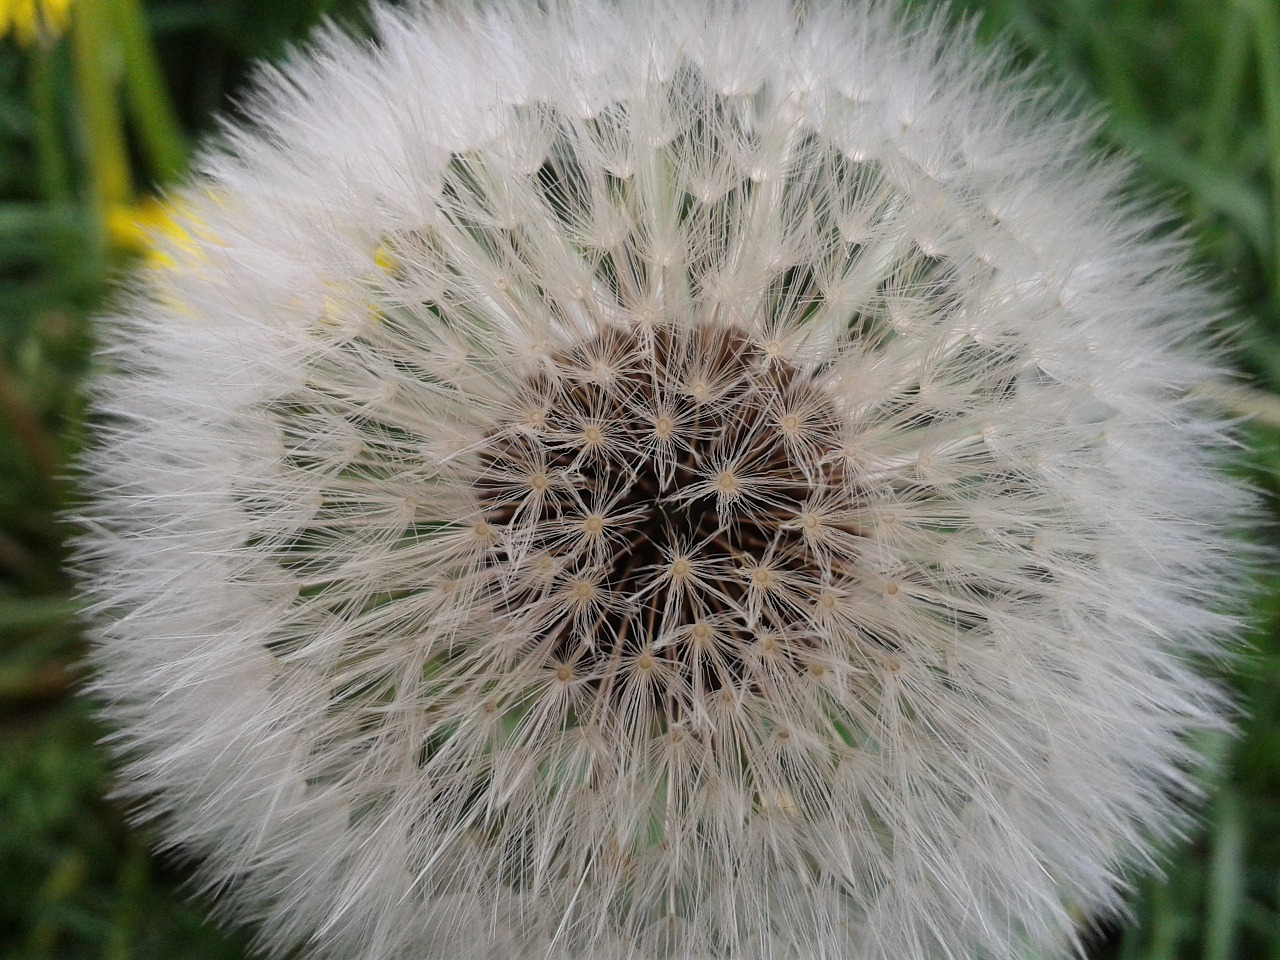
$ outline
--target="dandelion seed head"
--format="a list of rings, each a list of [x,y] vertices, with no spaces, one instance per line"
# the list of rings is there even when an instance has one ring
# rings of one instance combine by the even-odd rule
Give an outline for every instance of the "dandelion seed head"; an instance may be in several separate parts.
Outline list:
[[[1131,190],[1125,165],[1089,154],[1090,128],[943,20],[906,20],[888,4],[575,1],[532,5],[498,1],[375,9],[373,45],[328,32],[284,67],[263,71],[249,125],[232,128],[173,205],[183,243],[142,271],[119,317],[106,322],[79,563],[96,618],[96,693],[116,727],[127,792],[201,863],[201,878],[271,951],[368,960],[433,957],[915,960],[1067,954],[1078,914],[1115,909],[1119,879],[1182,825],[1197,766],[1191,735],[1224,726],[1224,698],[1197,668],[1232,642],[1243,567],[1230,533],[1252,507],[1222,471],[1230,429],[1194,403],[1193,389],[1222,371],[1202,339],[1219,308]]]

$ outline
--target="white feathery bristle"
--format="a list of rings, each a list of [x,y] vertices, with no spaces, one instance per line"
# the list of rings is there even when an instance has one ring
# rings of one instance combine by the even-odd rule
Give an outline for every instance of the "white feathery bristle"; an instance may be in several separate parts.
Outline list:
[[[232,126],[171,203],[176,232],[103,331],[79,568],[96,611],[96,695],[105,703],[132,795],[175,844],[200,854],[202,879],[275,955],[301,946],[316,958],[875,960],[1066,955],[1078,913],[1114,910],[1122,877],[1182,824],[1198,761],[1188,736],[1225,725],[1225,699],[1201,668],[1232,643],[1245,564],[1231,535],[1252,503],[1222,472],[1230,429],[1190,399],[1223,365],[1201,336],[1221,312],[1151,208],[1133,199],[1127,167],[1089,152],[1091,126],[943,20],[904,19],[887,2],[462,1],[374,11],[375,43],[326,32],[282,68],[263,70],[246,125]]]

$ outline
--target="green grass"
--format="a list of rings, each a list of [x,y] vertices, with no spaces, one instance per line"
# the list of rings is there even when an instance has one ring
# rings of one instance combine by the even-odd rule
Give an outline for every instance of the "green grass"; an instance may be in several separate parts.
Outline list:
[[[80,441],[81,392],[91,340],[86,318],[102,304],[125,260],[104,247],[94,212],[95,152],[81,134],[84,110],[73,109],[85,88],[64,42],[37,53],[0,41],[0,958],[245,957],[247,934],[222,932],[202,921],[210,904],[184,887],[188,868],[178,854],[154,854],[154,838],[109,799],[112,777],[89,706],[75,695],[82,649],[63,565],[68,531],[58,517],[74,496],[64,478]],[[959,0],[954,10],[982,14],[982,33],[1010,41],[1027,61],[1044,60],[1046,82],[1062,81],[1109,111],[1099,146],[1130,151],[1154,190],[1170,198],[1190,224],[1207,273],[1220,277],[1233,298],[1240,369],[1260,392],[1280,393],[1280,5],[1270,0]],[[1168,852],[1162,877],[1139,879],[1131,896],[1132,922],[1094,925],[1090,956],[1128,960],[1280,960],[1280,574],[1273,574],[1260,592],[1251,647],[1232,676],[1244,713],[1237,739],[1205,744],[1220,760],[1198,832]],[[122,157],[135,187],[144,188],[179,164],[186,145],[207,134],[213,112],[230,107],[252,58],[276,55],[323,13],[353,14],[355,3],[290,0],[157,0],[146,7],[158,54],[152,74],[110,105],[128,119]],[[1267,496],[1272,513],[1255,535],[1271,548],[1280,545],[1280,425],[1249,424],[1240,467]],[[102,62],[146,74],[135,36],[108,48]],[[77,0],[113,10],[125,0]],[[158,91],[173,113],[148,101]]]

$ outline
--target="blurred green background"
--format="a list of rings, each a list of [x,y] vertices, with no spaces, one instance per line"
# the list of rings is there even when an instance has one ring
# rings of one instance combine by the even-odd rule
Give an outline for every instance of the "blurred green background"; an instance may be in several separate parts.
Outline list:
[[[185,885],[190,869],[178,855],[154,855],[153,837],[110,800],[112,776],[90,705],[76,695],[82,649],[68,577],[61,571],[68,528],[59,518],[76,496],[66,477],[82,438],[80,385],[90,365],[89,316],[105,301],[113,279],[144,253],[137,222],[155,218],[155,191],[181,174],[192,146],[211,133],[215,113],[232,112],[254,59],[277,57],[325,14],[360,24],[360,3],[335,0],[0,0],[0,233],[0,958],[235,958],[248,956],[249,935],[205,922],[212,901]],[[1251,534],[1272,548],[1280,546],[1280,292],[1280,0],[955,0],[951,15],[980,14],[983,34],[1006,39],[1025,61],[1045,61],[1044,82],[1063,85],[1107,109],[1098,148],[1132,153],[1145,182],[1176,205],[1191,226],[1206,272],[1221,278],[1236,310],[1231,326],[1242,379],[1220,402],[1248,418],[1238,468],[1267,496],[1269,521]],[[1204,744],[1216,763],[1200,829],[1167,854],[1162,878],[1136,878],[1126,922],[1080,918],[1090,958],[1280,960],[1280,574],[1264,575],[1251,646],[1230,677],[1246,713],[1238,738]]]

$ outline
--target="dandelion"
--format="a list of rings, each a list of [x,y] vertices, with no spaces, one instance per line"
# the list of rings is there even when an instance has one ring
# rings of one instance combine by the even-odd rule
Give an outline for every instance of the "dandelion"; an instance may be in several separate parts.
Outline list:
[[[116,205],[109,210],[106,223],[108,238],[115,249],[144,257],[144,262],[150,267],[158,269],[174,268],[178,266],[174,251],[182,251],[189,255],[196,250],[193,239],[171,204],[152,196],[145,196],[137,203]]]
[[[1011,957],[1069,950],[1077,913],[1114,910],[1124,875],[1183,824],[1198,762],[1188,735],[1224,724],[1222,696],[1196,669],[1231,640],[1240,575],[1227,531],[1250,504],[1220,473],[1227,429],[1192,398],[1221,368],[1203,340],[1216,300],[1187,275],[1184,245],[1159,233],[1160,215],[1133,199],[1125,166],[1089,153],[1091,127],[941,20],[905,21],[885,4],[578,2],[375,9],[376,43],[324,33],[309,52],[262,74],[249,125],[232,128],[175,202],[166,269],[145,271],[106,333],[80,563],[97,612],[96,677],[133,795],[173,846],[200,854],[203,882],[276,953],[302,946],[314,957],[870,958]]]
[[[71,0],[0,0],[0,37],[12,34],[22,46],[31,46],[41,41],[60,36],[66,30],[70,17]]]

